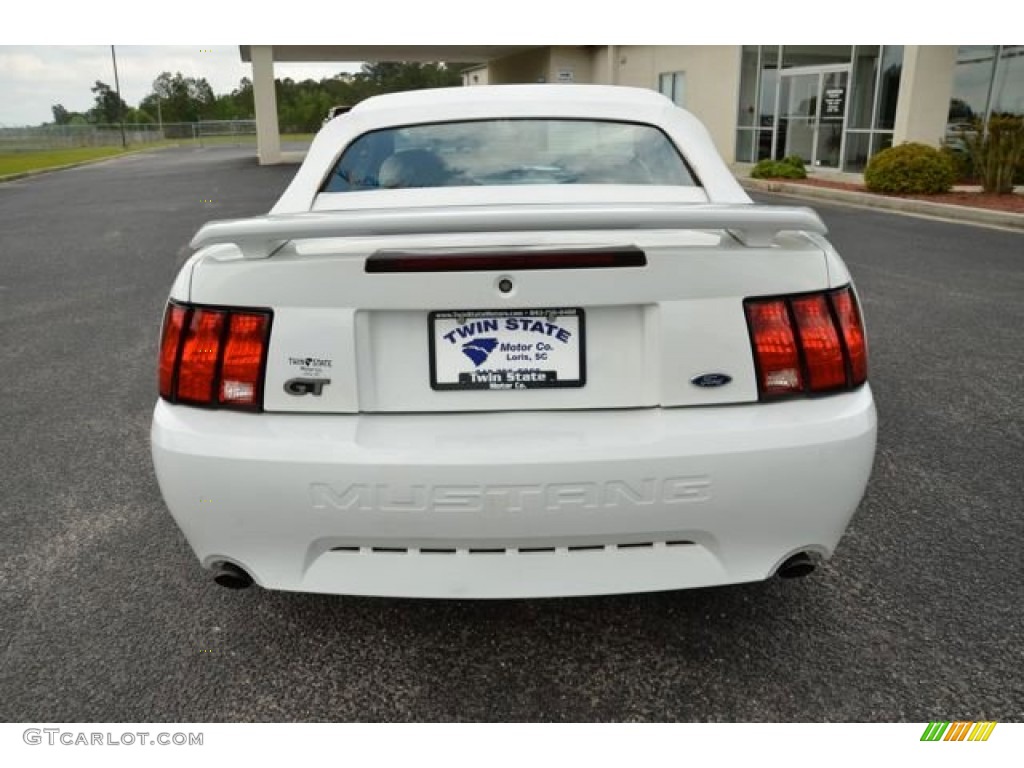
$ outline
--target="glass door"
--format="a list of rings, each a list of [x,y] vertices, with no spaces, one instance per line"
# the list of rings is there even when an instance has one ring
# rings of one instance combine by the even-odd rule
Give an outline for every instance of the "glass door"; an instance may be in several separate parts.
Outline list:
[[[782,74],[780,86],[780,108],[777,159],[790,156],[800,157],[806,165],[813,165],[814,157],[818,96],[820,89],[820,72],[805,74]]]
[[[819,113],[814,161],[814,165],[839,169],[841,160],[842,142],[844,131],[844,120],[847,96],[848,71],[829,71],[821,73],[821,84]]]
[[[842,145],[849,73],[848,68],[824,70],[783,72],[780,81],[780,113],[776,155],[777,159],[794,155],[800,157],[808,166],[839,168],[842,155]]]

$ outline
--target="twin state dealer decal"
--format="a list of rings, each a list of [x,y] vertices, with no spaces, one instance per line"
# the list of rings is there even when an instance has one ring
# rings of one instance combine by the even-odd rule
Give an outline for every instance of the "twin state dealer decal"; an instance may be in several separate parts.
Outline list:
[[[584,349],[584,312],[576,307],[540,310],[512,310],[435,312],[430,315],[431,383],[434,389],[473,389],[496,390],[583,386],[585,382]]]

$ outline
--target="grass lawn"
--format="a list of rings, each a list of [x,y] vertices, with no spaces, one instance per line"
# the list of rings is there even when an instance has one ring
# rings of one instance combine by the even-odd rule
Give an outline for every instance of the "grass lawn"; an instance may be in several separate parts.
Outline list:
[[[8,152],[0,153],[0,176],[34,170],[55,167],[95,159],[114,156],[125,153],[121,147],[111,147],[87,147],[40,151]]]
[[[57,167],[90,160],[117,156],[126,152],[120,146],[102,146],[30,151],[0,151],[0,177],[35,170]],[[202,146],[256,144],[256,135],[240,135],[238,136],[204,136],[201,141]],[[128,151],[176,146],[196,146],[201,143],[193,139],[168,139],[145,144],[129,145]],[[286,134],[281,137],[282,142],[310,142],[315,134]]]

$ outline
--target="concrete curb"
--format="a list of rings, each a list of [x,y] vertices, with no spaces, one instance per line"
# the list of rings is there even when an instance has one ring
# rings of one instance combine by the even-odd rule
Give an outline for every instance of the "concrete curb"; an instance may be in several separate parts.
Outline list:
[[[146,152],[157,151],[171,147],[149,147],[81,161],[64,165],[30,170],[0,176],[0,183],[8,182],[54,172],[95,164]]]
[[[771,192],[811,200],[824,200],[858,206],[945,219],[964,223],[995,226],[1024,231],[1024,214],[1006,212],[882,195],[806,185],[782,181],[736,177],[740,184],[749,191]]]

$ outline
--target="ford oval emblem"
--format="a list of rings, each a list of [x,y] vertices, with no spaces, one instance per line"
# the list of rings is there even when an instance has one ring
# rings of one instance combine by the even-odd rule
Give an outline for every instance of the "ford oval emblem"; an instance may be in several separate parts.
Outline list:
[[[691,383],[702,388],[709,388],[720,387],[730,383],[732,379],[729,375],[722,373],[707,373],[695,377],[691,379]]]

